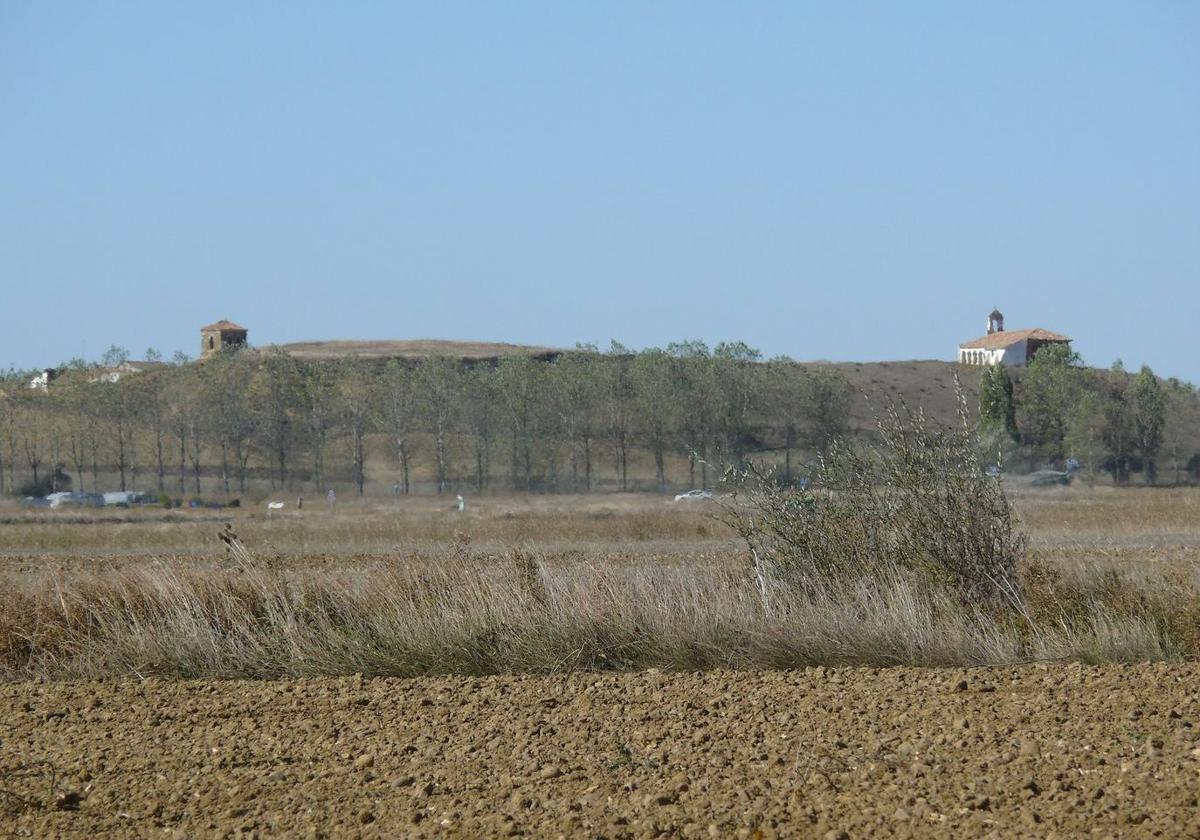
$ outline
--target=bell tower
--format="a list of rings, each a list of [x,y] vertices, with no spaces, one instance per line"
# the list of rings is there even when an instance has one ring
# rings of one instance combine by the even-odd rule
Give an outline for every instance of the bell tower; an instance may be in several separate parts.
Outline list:
[[[988,316],[987,331],[988,335],[1004,331],[1004,316],[998,309],[994,309]]]
[[[205,358],[224,349],[231,348],[244,347],[247,343],[248,329],[225,319],[201,328],[201,359]]]

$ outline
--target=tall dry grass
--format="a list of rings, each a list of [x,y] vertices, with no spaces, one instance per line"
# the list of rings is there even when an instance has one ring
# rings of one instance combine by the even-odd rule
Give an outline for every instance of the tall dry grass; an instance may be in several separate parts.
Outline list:
[[[1035,569],[1028,585],[1031,596],[1019,612],[968,605],[957,595],[896,564],[857,581],[835,580],[801,589],[778,584],[764,593],[750,569],[719,562],[664,566],[650,562],[605,566],[515,552],[502,556],[477,552],[463,539],[436,562],[384,557],[349,569],[298,569],[254,557],[238,544],[223,568],[198,569],[184,559],[93,571],[47,571],[21,585],[10,578],[0,593],[0,673],[6,679],[116,676],[265,677],[349,674],[406,675],[441,673],[556,672],[574,669],[791,667],[814,664],[917,665],[984,665],[1064,658],[1120,661],[1180,657],[1200,652],[1200,581],[1194,579],[1075,579]]]

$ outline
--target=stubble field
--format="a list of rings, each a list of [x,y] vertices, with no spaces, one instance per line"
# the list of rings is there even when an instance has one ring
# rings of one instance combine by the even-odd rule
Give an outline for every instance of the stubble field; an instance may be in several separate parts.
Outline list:
[[[744,550],[707,508],[632,497],[470,499],[464,515],[430,499],[286,512],[241,511],[230,524],[249,557],[229,556],[217,536],[225,524],[218,515],[138,512],[99,516],[1,510],[0,559],[5,590],[0,625],[5,680],[0,690],[0,832],[18,836],[697,836],[1200,836],[1200,664],[1164,644],[1142,614],[1109,614],[1107,628],[1013,643],[939,618],[938,634],[921,636],[922,605],[867,602],[845,613],[814,603],[764,610],[747,582]],[[1033,560],[1068,581],[1144,587],[1193,585],[1200,548],[1200,493],[1071,489],[1018,497]],[[233,606],[263,611],[252,625],[234,621]]]

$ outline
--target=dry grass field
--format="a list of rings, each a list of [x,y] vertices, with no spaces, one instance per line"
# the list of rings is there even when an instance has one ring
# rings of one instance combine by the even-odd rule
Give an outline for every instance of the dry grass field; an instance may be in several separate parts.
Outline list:
[[[306,506],[304,510],[64,512],[0,509],[0,836],[439,836],[748,837],[975,836],[1196,836],[1200,761],[1200,491],[1072,487],[1016,494],[1015,506],[1030,543],[1021,573],[1025,600],[1016,618],[966,606],[899,575],[801,593],[759,591],[743,544],[714,514],[720,506],[638,495],[483,497],[458,513],[445,498]],[[238,538],[229,551],[218,535],[228,527]]]
[[[597,669],[926,664],[983,665],[1071,659],[1092,662],[1182,658],[1200,652],[1200,491],[1074,487],[1018,494],[1014,504],[1030,545],[1022,570],[1024,603],[1011,615],[964,604],[891,572],[815,590],[760,592],[744,546],[721,520],[719,502],[682,503],[647,495],[483,497],[459,513],[445,498],[425,497],[288,510],[68,512],[0,510],[0,668],[11,678],[128,676],[261,677],[361,674],[396,675]],[[233,552],[219,538],[226,527],[239,537]]]

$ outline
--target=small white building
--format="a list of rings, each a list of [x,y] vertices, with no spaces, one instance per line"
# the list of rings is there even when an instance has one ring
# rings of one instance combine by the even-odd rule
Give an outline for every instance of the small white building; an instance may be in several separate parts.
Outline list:
[[[1039,328],[1006,331],[1004,325],[1004,315],[998,310],[993,310],[988,317],[987,333],[979,338],[960,344],[957,359],[960,364],[975,365],[993,365],[1002,364],[1008,367],[1026,367],[1033,356],[1041,347],[1051,344],[1070,344],[1071,338]]]
[[[49,384],[59,375],[60,371],[52,368],[43,369],[43,370],[32,378],[28,383],[28,389],[35,390],[47,391]]]

